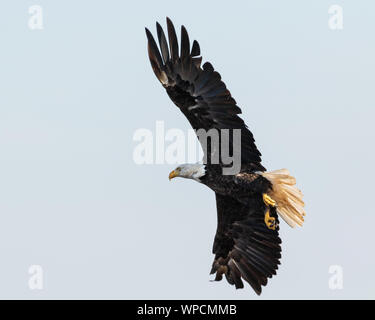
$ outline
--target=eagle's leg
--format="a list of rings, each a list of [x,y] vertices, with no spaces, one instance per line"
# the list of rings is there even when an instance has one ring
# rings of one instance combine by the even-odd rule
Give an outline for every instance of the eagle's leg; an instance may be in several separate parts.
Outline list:
[[[267,207],[265,216],[264,220],[266,225],[269,229],[274,230],[276,229],[276,220],[275,218],[270,216],[270,211],[269,207]]]
[[[263,200],[265,204],[269,206],[274,207],[276,206],[276,201],[275,201],[269,196],[265,193],[263,193]]]
[[[265,193],[263,193],[263,200],[267,207],[266,206],[266,211],[264,219],[266,225],[269,229],[274,230],[276,229],[277,223],[276,225],[276,220],[275,218],[270,216],[270,208],[268,207],[274,207],[276,206],[276,202],[269,196]]]

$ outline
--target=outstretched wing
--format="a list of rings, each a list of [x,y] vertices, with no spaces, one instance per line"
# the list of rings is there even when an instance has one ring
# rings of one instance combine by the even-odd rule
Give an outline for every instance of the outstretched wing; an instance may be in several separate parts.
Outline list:
[[[281,241],[278,235],[278,226],[276,230],[271,230],[267,228],[264,221],[265,205],[261,197],[257,198],[250,198],[248,203],[244,205],[232,197],[216,194],[217,209],[218,217],[218,225],[213,247],[213,252],[215,256],[211,272],[211,274],[216,273],[215,281],[220,281],[224,273],[228,282],[238,288],[243,288],[243,284],[242,279],[248,282],[258,295],[261,293],[261,286],[267,285],[267,279],[275,275],[278,267],[281,256]],[[277,219],[276,213],[271,211],[271,213]]]
[[[253,136],[242,119],[238,115],[241,111],[223,82],[220,75],[208,61],[201,68],[200,48],[198,42],[194,40],[191,48],[188,34],[184,26],[181,27],[181,46],[180,51],[175,29],[171,21],[167,17],[167,22],[169,45],[160,23],[156,23],[160,51],[150,31],[146,27],[146,33],[148,40],[148,52],[153,71],[166,90],[169,96],[187,118],[195,130],[203,129],[207,131],[211,129],[229,129],[229,150],[233,151],[233,129],[241,129],[241,163],[246,164],[255,170],[265,170],[261,165],[261,155],[255,144]],[[210,153],[217,152],[221,156],[220,150],[211,150]]]

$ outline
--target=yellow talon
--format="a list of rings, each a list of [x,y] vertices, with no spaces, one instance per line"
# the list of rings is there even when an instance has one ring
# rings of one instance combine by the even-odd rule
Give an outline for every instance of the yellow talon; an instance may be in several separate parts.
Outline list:
[[[266,225],[269,229],[274,230],[276,229],[276,220],[275,218],[270,216],[270,211],[268,207],[266,210],[266,212],[264,220]]]
[[[265,204],[270,206],[275,207],[276,205],[276,201],[275,201],[269,196],[265,193],[263,193],[263,200]]]

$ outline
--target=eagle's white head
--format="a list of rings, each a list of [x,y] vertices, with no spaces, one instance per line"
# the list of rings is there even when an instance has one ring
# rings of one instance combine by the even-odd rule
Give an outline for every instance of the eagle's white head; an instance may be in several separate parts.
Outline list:
[[[176,177],[181,177],[195,180],[199,182],[200,182],[200,178],[205,175],[206,171],[205,169],[205,165],[200,163],[195,163],[197,164],[184,164],[180,165],[169,174],[169,178],[170,180]]]

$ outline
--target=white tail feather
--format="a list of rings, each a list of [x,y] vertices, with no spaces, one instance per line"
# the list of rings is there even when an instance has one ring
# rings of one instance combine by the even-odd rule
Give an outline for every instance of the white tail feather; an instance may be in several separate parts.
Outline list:
[[[277,212],[289,226],[294,227],[297,225],[302,226],[306,213],[304,209],[304,203],[302,199],[303,195],[301,191],[295,186],[296,182],[296,178],[292,177],[287,169],[282,169],[269,172],[261,172],[262,176],[269,180],[272,184],[272,191],[269,195],[276,201],[277,207]]]

